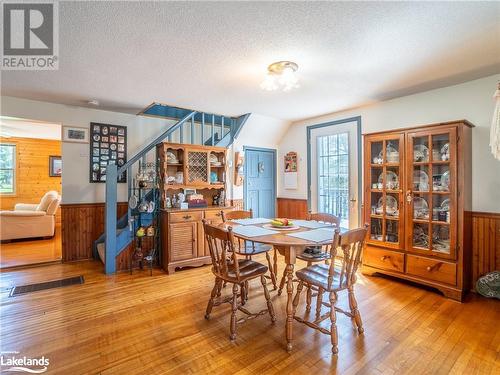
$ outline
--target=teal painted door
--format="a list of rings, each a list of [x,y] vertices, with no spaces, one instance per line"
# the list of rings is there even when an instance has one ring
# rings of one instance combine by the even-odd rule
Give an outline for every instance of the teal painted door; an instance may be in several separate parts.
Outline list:
[[[245,149],[245,163],[246,173],[245,185],[246,189],[245,200],[245,205],[246,209],[252,209],[254,217],[262,217],[271,218],[275,217],[275,210],[276,200],[275,193],[276,175],[275,152],[271,150],[251,149]]]

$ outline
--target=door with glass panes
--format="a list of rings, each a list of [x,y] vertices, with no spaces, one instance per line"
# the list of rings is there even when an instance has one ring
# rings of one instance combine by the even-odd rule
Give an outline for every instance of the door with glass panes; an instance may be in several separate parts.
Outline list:
[[[359,226],[358,201],[358,126],[357,121],[350,121],[344,123],[326,126],[313,127],[310,132],[310,160],[312,160],[310,182],[311,204],[312,211],[332,214],[341,218],[341,226],[347,228],[355,228]]]
[[[399,133],[369,136],[367,138],[365,153],[365,164],[371,166],[365,169],[365,184],[366,188],[365,195],[366,214],[365,221],[370,227],[367,242],[372,244],[401,250],[404,246],[404,214],[403,199],[404,177],[404,144],[404,135]]]
[[[407,249],[411,252],[451,259],[455,258],[456,251],[455,237],[457,214],[455,205],[457,192],[456,157],[456,128],[445,128],[428,131],[414,132],[408,134],[407,183],[405,197],[407,209]]]

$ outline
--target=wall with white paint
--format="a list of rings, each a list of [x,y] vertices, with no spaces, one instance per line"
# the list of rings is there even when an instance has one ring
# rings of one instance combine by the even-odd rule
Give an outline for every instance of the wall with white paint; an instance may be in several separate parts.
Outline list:
[[[299,156],[298,170],[299,178],[299,185],[297,190],[284,190],[283,185],[283,174],[280,168],[278,176],[278,197],[307,199],[307,159],[306,126],[357,116],[361,116],[363,133],[401,128],[460,119],[467,119],[477,126],[472,130],[473,138],[472,152],[473,174],[473,211],[500,212],[500,161],[494,159],[489,150],[489,132],[494,106],[493,95],[500,78],[500,74],[491,76],[457,85],[447,87],[382,102],[359,108],[296,122],[291,125],[279,144],[279,161],[288,151],[297,151]]]

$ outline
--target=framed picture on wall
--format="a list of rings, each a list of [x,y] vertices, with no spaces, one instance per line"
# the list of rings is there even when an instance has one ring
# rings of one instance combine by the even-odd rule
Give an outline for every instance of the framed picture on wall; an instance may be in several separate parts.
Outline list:
[[[126,163],[127,131],[126,127],[122,126],[98,123],[90,123],[92,141],[90,144],[89,182],[93,183],[106,182],[106,169],[109,164],[115,164],[119,167]],[[126,183],[126,173],[118,176],[118,183]]]
[[[68,126],[63,126],[62,129],[62,141],[64,142],[85,143],[89,143],[89,129],[85,128]]]
[[[62,160],[61,156],[49,156],[49,177],[61,177],[62,173]]]

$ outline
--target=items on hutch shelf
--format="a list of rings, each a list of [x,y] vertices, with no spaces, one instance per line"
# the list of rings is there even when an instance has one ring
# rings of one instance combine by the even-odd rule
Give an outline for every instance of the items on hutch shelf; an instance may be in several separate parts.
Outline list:
[[[161,206],[162,265],[168,273],[173,272],[177,268],[207,264],[211,263],[209,251],[205,246],[203,231],[202,218],[214,223],[222,222],[221,211],[231,209],[225,206],[226,172],[227,161],[226,148],[185,144],[177,144],[165,142],[157,146],[157,155],[160,162],[160,175],[164,180],[160,185],[162,201]]]
[[[365,205],[364,218],[370,229],[363,257],[363,272],[368,273],[384,273],[435,287],[451,298],[461,300],[470,285],[469,265],[471,254],[471,223],[466,211],[471,211],[471,133],[473,125],[464,120],[393,131],[376,133],[364,135],[365,164],[364,171],[364,197]]]
[[[108,164],[115,164],[119,167],[123,166],[126,162],[127,158],[127,128],[123,126],[95,123],[90,123],[91,130],[90,151],[90,177],[89,179],[91,183],[106,182],[106,169]],[[126,182],[126,174],[125,172],[118,177],[118,182],[122,183]]]
[[[203,208],[208,206],[208,204],[206,200],[202,194],[197,194],[195,189],[184,189],[184,194],[185,194],[187,198],[188,208]]]

